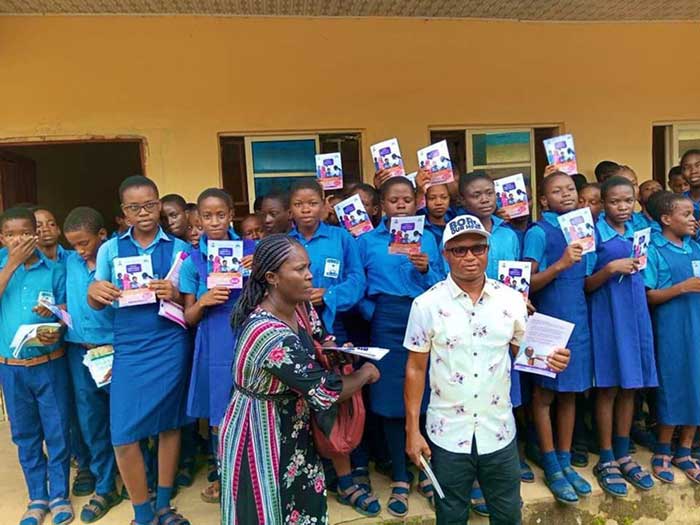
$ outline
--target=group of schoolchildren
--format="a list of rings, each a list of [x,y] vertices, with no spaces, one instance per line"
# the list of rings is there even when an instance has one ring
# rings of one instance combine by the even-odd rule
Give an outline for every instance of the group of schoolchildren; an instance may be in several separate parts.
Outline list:
[[[363,441],[350,455],[333,457],[326,465],[327,488],[344,504],[369,517],[379,514],[383,504],[373,495],[369,464],[392,480],[386,511],[398,517],[407,516],[415,476],[407,463],[403,388],[407,355],[403,340],[412,300],[446,277],[440,238],[447,222],[462,213],[476,216],[490,233],[486,276],[497,280],[499,261],[531,261],[530,310],[574,323],[569,367],[555,378],[511,372],[511,401],[518,418],[525,453],[521,461],[521,481],[535,481],[525,457],[543,469],[545,481],[557,501],[570,504],[591,493],[591,485],[572,468],[587,466],[589,451],[600,455],[593,473],[606,493],[623,498],[631,486],[650,491],[655,480],[671,484],[679,473],[700,484],[700,311],[700,246],[697,241],[700,212],[700,150],[690,150],[669,176],[670,193],[654,180],[639,185],[633,169],[607,160],[598,164],[595,184],[548,167],[539,194],[540,219],[512,218],[498,208],[493,181],[484,172],[461,174],[454,183],[429,186],[430,172],[420,171],[415,183],[384,170],[375,175],[375,184],[348,184],[341,194],[326,196],[316,180],[300,179],[287,193],[272,192],[256,200],[254,211],[234,227],[233,199],[220,188],[206,189],[192,205],[176,194],[160,197],[155,183],[140,175],[125,179],[119,189],[118,229],[109,237],[101,214],[88,206],[71,210],[60,229],[50,210],[20,205],[2,213],[0,264],[0,378],[30,502],[19,525],[41,525],[50,512],[54,525],[74,520],[69,487],[71,459],[79,463],[72,494],[92,496],[79,515],[84,523],[97,521],[126,497],[132,501],[135,525],[188,525],[170,503],[178,489],[192,484],[198,451],[207,450],[212,458],[203,500],[218,504],[220,493],[216,464],[218,427],[230,398],[235,341],[229,317],[241,290],[207,286],[207,244],[209,240],[257,240],[272,233],[287,233],[308,250],[313,278],[311,302],[336,342],[390,349],[377,364],[382,378],[364,392],[368,414]],[[188,330],[160,315],[158,303],[115,309],[120,294],[113,259],[149,254],[154,276],[149,285],[159,300],[181,304]],[[55,321],[51,310],[37,300],[40,294],[70,314],[73,324],[61,333],[39,334],[40,344],[13,354],[10,343],[20,325]],[[556,217],[579,207],[589,207],[595,219],[596,253],[583,254],[580,244],[567,244]],[[420,253],[390,254],[390,218],[425,215]],[[375,229],[356,238],[339,225],[332,204],[358,194]],[[98,388],[83,360],[89,350],[106,345],[115,347],[110,385]],[[633,254],[633,234],[644,227],[653,229],[645,269]],[[474,512],[488,516],[488,505],[476,483],[470,495]],[[435,489],[421,470],[414,488],[432,503]],[[654,451],[650,466],[634,460],[635,442]],[[176,279],[167,277],[182,253],[187,254]],[[58,241],[62,232],[73,250],[65,250]],[[424,415],[430,394],[427,388],[421,409]],[[250,268],[252,255],[246,255],[241,266]]]

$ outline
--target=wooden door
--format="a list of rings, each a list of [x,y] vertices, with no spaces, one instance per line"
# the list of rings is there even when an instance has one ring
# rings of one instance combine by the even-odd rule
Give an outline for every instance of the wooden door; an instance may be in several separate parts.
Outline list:
[[[0,212],[20,203],[36,203],[37,195],[36,166],[35,162],[31,159],[5,151],[0,150]]]

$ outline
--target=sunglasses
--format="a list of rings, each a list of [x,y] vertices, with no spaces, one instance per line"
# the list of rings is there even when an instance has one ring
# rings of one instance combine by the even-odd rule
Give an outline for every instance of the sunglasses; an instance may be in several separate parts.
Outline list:
[[[468,252],[475,256],[480,256],[487,252],[488,244],[479,244],[474,246],[460,246],[452,248],[449,248],[445,250],[454,256],[454,257],[461,258],[465,257]]]

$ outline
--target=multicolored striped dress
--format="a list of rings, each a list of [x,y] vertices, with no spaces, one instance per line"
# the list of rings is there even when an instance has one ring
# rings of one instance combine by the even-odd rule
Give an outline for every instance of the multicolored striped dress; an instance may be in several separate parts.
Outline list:
[[[221,525],[323,525],[328,524],[324,471],[313,444],[310,423],[312,413],[323,430],[329,432],[335,418],[335,405],[342,389],[342,379],[324,370],[315,359],[312,339],[302,329],[297,336],[289,326],[268,312],[258,308],[248,318],[241,328],[234,366],[234,391],[220,428],[219,456],[221,460]],[[318,319],[311,310],[312,319],[318,324]]]

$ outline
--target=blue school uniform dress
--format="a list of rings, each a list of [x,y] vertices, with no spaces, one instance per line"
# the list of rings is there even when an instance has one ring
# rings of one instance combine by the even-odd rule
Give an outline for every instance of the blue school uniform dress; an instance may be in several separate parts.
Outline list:
[[[405,418],[403,391],[405,377],[405,368],[408,357],[407,351],[403,346],[403,340],[413,299],[444,278],[444,268],[438,249],[432,236],[424,235],[421,240],[421,250],[429,256],[429,268],[425,274],[421,274],[405,255],[395,255],[388,252],[391,235],[387,228],[387,217],[374,230],[363,235],[358,240],[358,246],[367,281],[365,311],[371,321],[370,341],[372,345],[391,350],[382,360],[375,362],[381,374],[381,379],[370,386],[370,409],[385,418]],[[429,398],[429,389],[425,388],[421,411],[425,412]]]
[[[212,426],[218,426],[225,412],[231,394],[232,382],[232,366],[235,354],[236,341],[231,324],[231,314],[242,289],[232,289],[226,302],[220,305],[206,308],[202,318],[196,328],[193,361],[187,400],[187,414],[191,417],[209,419]],[[183,263],[180,274],[180,291],[185,294],[192,294],[198,300],[208,291],[207,284],[208,269],[207,264],[207,235],[202,233],[198,249],[194,249]],[[239,240],[238,235],[232,230],[228,230],[228,240]]]
[[[700,425],[700,293],[689,293],[680,295],[669,301],[655,306],[652,314],[655,339],[659,384],[657,395],[657,409],[659,423],[667,425]],[[700,245],[686,237],[682,246],[675,245],[660,233],[654,231],[649,249],[647,267],[644,271],[644,282],[648,289],[665,289],[693,277],[693,261],[700,263]]]
[[[65,268],[47,259],[37,250],[38,260],[26,268],[23,264],[13,273],[0,300],[0,377],[4,393],[12,438],[18,449],[19,459],[27,486],[30,500],[45,500],[64,499],[69,497],[70,446],[69,426],[70,386],[67,360],[62,356],[34,366],[20,366],[7,364],[6,359],[14,359],[10,345],[19,325],[52,322],[57,320],[42,318],[32,311],[35,306],[40,292],[52,293],[56,304],[65,304]],[[29,347],[22,350],[19,359],[28,359],[49,355],[62,348],[61,342],[47,347]],[[7,266],[8,256],[6,251],[0,257],[0,268]],[[44,442],[48,453],[44,454]]]
[[[617,387],[628,389],[658,387],[652,328],[647,303],[643,277],[640,272],[621,277],[615,274],[600,287],[589,295],[589,307],[591,338],[594,362],[595,386],[600,388]],[[599,271],[612,261],[632,257],[634,228],[631,221],[627,223],[625,234],[621,235],[611,227],[605,219],[605,214],[601,213],[596,225],[596,253],[590,257],[591,275]]]
[[[187,330],[158,314],[158,303],[116,309],[114,321],[114,344],[115,352],[110,397],[110,422],[112,443],[116,446],[130,444],[164,431],[180,428],[189,421],[186,416],[187,386],[192,355]],[[153,242],[144,249],[132,238],[132,228],[121,236],[103,243],[98,253],[95,280],[109,280],[116,284],[112,262],[114,258],[142,255],[150,255],[155,276],[159,278],[165,277],[180,251],[189,252],[190,247],[185,242],[167,235],[159,228]]]
[[[303,237],[295,227],[290,231],[289,236],[298,241],[306,250],[310,259],[314,288],[325,288],[323,308],[319,312],[327,330],[335,335],[340,345],[349,340],[341,319],[341,314],[347,312],[359,302],[363,295],[366,283],[364,271],[360,259],[357,244],[351,234],[339,227],[331,226],[321,222],[309,240]]]
[[[73,321],[73,327],[68,329],[66,337],[69,367],[73,384],[77,417],[80,430],[88,450],[90,459],[90,469],[96,479],[96,494],[104,495],[115,490],[116,466],[109,429],[109,385],[98,388],[88,369],[83,363],[83,359],[88,349],[113,343],[114,317],[114,309],[108,308],[99,311],[91,308],[86,301],[89,286],[94,281],[95,269],[89,269],[84,259],[75,252],[69,252],[66,259],[66,287],[67,309]]]
[[[581,261],[561,273],[544,288],[531,295],[531,300],[538,312],[576,324],[568,344],[571,354],[570,362],[566,370],[553,379],[537,375],[533,381],[544,388],[558,392],[583,392],[592,387],[593,373],[592,353],[588,320],[588,310],[584,287],[589,257],[587,253]],[[526,234],[523,259],[538,262],[540,272],[560,259],[567,247],[566,241],[557,221],[558,213],[546,211],[542,215],[542,219],[534,223]]]

